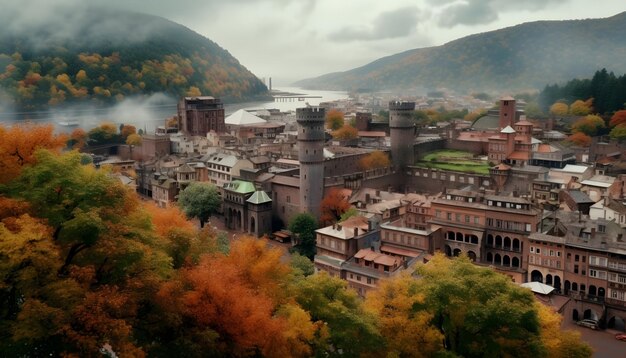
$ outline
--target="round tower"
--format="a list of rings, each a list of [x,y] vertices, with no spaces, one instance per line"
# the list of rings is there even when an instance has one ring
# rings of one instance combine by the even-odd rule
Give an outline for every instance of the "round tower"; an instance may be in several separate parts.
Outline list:
[[[324,148],[325,134],[324,128],[325,120],[325,109],[318,107],[296,108],[296,118],[298,125],[298,144],[299,150],[298,157],[300,164],[300,212],[311,213],[318,221],[320,218],[321,205],[324,189],[324,156],[323,152]]]
[[[391,147],[392,162],[396,168],[403,167],[415,164],[414,157],[414,145],[415,126],[412,117],[415,107],[415,102],[395,101],[389,101],[389,120]]]

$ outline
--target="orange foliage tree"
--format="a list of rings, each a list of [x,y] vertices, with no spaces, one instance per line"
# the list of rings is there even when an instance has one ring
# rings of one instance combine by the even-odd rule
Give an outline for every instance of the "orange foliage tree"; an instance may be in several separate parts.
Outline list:
[[[23,125],[14,125],[10,127],[5,127],[0,124],[0,183],[5,183],[19,175],[23,166],[36,163],[35,151],[40,148],[52,150],[58,153],[66,144],[66,136],[53,134],[53,125],[43,125],[25,124]]]
[[[350,204],[348,201],[350,193],[348,189],[339,189],[332,187],[324,197],[321,204],[321,216],[320,220],[323,225],[329,225],[337,222],[346,211],[350,208]]]
[[[575,133],[581,132],[589,136],[594,136],[598,134],[602,130],[606,127],[604,120],[600,117],[596,115],[588,115],[583,118],[575,122],[572,126],[572,132]]]
[[[615,112],[613,116],[611,118],[609,123],[610,127],[615,127],[621,124],[626,124],[626,110],[622,110]]]
[[[137,133],[136,128],[135,126],[126,124],[123,124],[120,130],[120,134],[123,139],[125,139],[130,135],[135,134]]]
[[[384,168],[390,166],[391,164],[389,157],[387,154],[381,151],[375,151],[370,153],[366,156],[360,159],[358,165],[361,170],[368,170],[380,168]]]
[[[304,356],[312,354],[307,342],[314,338],[316,327],[310,320],[310,315],[295,305],[278,306],[279,300],[269,294],[268,289],[275,295],[274,287],[284,280],[289,269],[285,264],[280,261],[281,253],[274,249],[268,249],[263,242],[245,238],[233,245],[230,256],[210,255],[203,257],[198,265],[192,268],[182,269],[176,279],[163,284],[157,295],[157,303],[164,312],[164,318],[172,321],[167,323],[189,337],[198,336],[194,341],[197,347],[209,355],[224,355],[243,356],[259,352],[264,356]],[[206,338],[201,340],[200,333]]]
[[[70,147],[74,149],[80,149],[84,147],[85,147],[86,143],[87,143],[88,137],[87,133],[81,128],[75,128],[71,133],[68,142],[68,147]]]
[[[332,132],[333,139],[334,138],[340,140],[349,140],[354,139],[358,137],[358,131],[356,128],[349,125],[343,125],[342,127]]]
[[[575,145],[583,147],[588,147],[590,146],[592,142],[592,138],[584,133],[580,132],[577,132],[568,137],[567,141],[572,143]]]

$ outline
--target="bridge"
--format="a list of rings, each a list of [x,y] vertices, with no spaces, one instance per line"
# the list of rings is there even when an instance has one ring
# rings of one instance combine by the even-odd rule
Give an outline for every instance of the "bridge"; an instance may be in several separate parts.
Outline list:
[[[308,95],[286,95],[282,96],[275,96],[273,97],[275,102],[285,102],[300,101],[304,101],[305,99],[314,98],[322,98],[322,96]]]

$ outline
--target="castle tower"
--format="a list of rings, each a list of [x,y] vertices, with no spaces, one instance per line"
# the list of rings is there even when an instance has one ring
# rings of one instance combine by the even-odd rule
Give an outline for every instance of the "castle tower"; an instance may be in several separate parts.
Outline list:
[[[499,120],[499,128],[502,129],[508,126],[513,126],[516,120],[516,101],[513,97],[505,96],[500,99]]]
[[[298,157],[300,164],[300,212],[306,212],[312,214],[316,219],[320,220],[320,210],[324,189],[324,153],[323,155],[325,135],[324,129],[325,119],[325,109],[318,107],[296,108],[296,118],[298,125],[298,141],[299,153]]]
[[[415,102],[393,101],[389,101],[389,121],[391,144],[391,152],[393,164],[397,168],[415,164],[414,157],[414,144],[415,126],[412,117],[415,107]]]

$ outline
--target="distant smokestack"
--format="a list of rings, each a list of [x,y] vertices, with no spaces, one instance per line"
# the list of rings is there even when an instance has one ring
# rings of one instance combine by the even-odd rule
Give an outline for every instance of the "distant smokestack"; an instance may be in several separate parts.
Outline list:
[[[273,90],[272,89],[272,79],[273,78],[269,77],[269,91]]]

